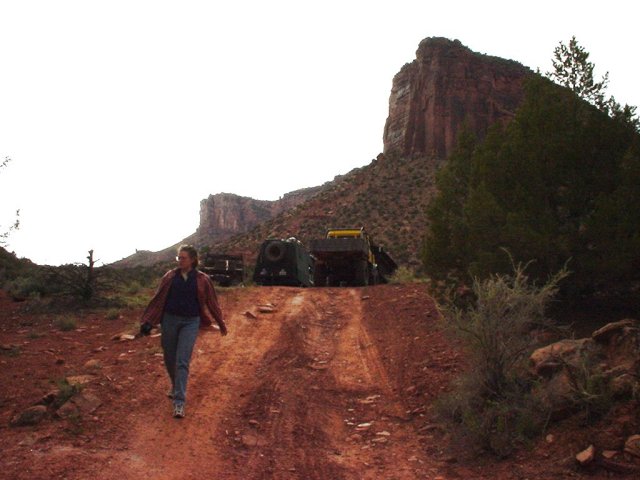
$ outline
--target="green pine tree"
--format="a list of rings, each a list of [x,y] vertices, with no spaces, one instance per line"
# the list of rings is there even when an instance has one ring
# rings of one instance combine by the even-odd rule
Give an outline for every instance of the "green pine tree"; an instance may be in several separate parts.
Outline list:
[[[463,268],[469,261],[466,239],[467,226],[464,221],[463,212],[467,197],[472,155],[477,142],[476,138],[467,128],[463,128],[459,136],[456,148],[448,160],[446,166],[439,171],[436,176],[436,185],[440,193],[429,205],[427,213],[427,219],[429,226],[422,252],[424,267],[435,277],[444,278],[453,267]]]
[[[515,262],[530,263],[528,274],[542,281],[559,270],[569,261],[575,293],[607,290],[613,277],[623,274],[628,281],[640,279],[637,267],[640,250],[637,246],[640,223],[635,207],[639,165],[636,143],[639,135],[627,124],[617,121],[589,103],[576,98],[574,93],[536,75],[525,85],[525,99],[514,120],[505,127],[494,127],[479,146],[463,135],[458,149],[437,176],[439,193],[427,211],[429,229],[424,248],[424,266],[431,276],[442,279],[451,274],[484,278],[493,273],[508,273],[512,263],[505,251],[509,251]],[[606,250],[616,249],[614,257],[607,257]]]

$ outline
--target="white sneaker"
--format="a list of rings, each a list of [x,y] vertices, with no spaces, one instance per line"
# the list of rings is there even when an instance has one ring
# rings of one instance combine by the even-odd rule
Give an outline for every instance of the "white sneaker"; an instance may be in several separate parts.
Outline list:
[[[173,417],[176,418],[184,418],[185,416],[184,405],[174,405]]]

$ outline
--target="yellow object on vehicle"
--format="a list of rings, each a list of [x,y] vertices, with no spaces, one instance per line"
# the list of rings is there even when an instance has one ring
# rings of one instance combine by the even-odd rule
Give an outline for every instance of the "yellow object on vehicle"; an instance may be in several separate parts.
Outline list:
[[[332,229],[328,230],[327,234],[327,238],[360,238],[364,236],[364,231],[361,227],[361,229]]]

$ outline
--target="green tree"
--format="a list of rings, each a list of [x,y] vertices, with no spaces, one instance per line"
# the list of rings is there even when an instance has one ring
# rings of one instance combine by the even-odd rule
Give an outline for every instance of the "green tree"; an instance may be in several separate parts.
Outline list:
[[[516,262],[526,263],[533,260],[528,270],[533,279],[543,280],[569,262],[573,273],[571,285],[581,292],[609,288],[608,279],[624,272],[626,280],[639,279],[638,269],[628,267],[639,263],[640,249],[636,248],[640,223],[636,210],[638,158],[637,151],[638,134],[585,101],[577,100],[574,93],[536,75],[525,84],[525,98],[513,121],[506,126],[491,129],[484,141],[471,150],[466,146],[438,174],[438,193],[427,213],[429,227],[423,257],[425,268],[434,277],[443,278],[452,273],[458,276],[485,278],[494,273],[507,273],[510,265],[505,249],[511,253]],[[620,259],[614,261],[606,255],[609,249],[615,249]],[[615,227],[607,225],[617,218]]]
[[[625,285],[637,279],[637,273],[640,269],[640,210],[636,207],[640,202],[640,147],[636,141],[625,153],[619,168],[617,186],[610,195],[601,195],[596,199],[593,214],[588,220],[587,226],[588,238],[587,236],[588,247],[592,253],[589,268],[596,272],[600,283],[608,285],[610,289],[621,290]]]
[[[470,173],[472,155],[478,141],[468,128],[463,128],[459,136],[456,148],[448,160],[446,166],[439,171],[436,176],[436,184],[440,193],[429,205],[427,215],[429,227],[423,247],[422,254],[425,266],[434,276],[445,277],[447,272],[454,266],[461,268],[469,262],[467,253],[466,236],[467,228],[463,214],[465,204],[469,189],[468,184]]]
[[[599,82],[594,79],[594,71],[595,65],[588,61],[589,54],[578,42],[574,35],[569,42],[568,46],[561,42],[554,50],[553,59],[552,58],[553,71],[546,74],[559,84],[570,89],[579,97],[600,108],[604,105],[605,101],[604,96],[608,82],[608,71]]]
[[[595,65],[589,61],[589,53],[580,45],[574,35],[566,46],[562,41],[554,50],[552,62],[553,71],[547,72],[547,76],[558,84],[568,88],[580,98],[592,104],[611,117],[631,126],[637,131],[640,131],[640,122],[636,115],[636,107],[627,105],[621,106],[612,95],[606,100],[606,92],[609,81],[609,75],[607,71],[600,81],[596,81],[594,74]]]

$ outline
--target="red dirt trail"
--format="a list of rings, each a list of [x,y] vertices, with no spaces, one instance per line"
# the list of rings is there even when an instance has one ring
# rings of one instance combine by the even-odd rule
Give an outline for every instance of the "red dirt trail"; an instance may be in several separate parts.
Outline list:
[[[0,297],[0,343],[13,349],[0,357],[0,449],[0,478],[29,479],[49,478],[111,480],[174,479],[360,479],[565,478],[577,473],[549,460],[541,467],[549,452],[533,452],[506,462],[470,460],[449,448],[450,433],[433,415],[433,402],[464,367],[459,349],[438,328],[439,312],[423,285],[387,285],[363,288],[304,289],[280,287],[222,289],[219,293],[230,334],[223,338],[213,331],[199,335],[192,361],[185,420],[173,419],[158,337],[146,337],[130,341],[113,341],[112,335],[134,328],[141,310],[124,311],[119,319],[107,320],[102,313],[80,313],[78,329],[65,333],[54,327],[52,315],[30,313],[25,306]],[[92,413],[60,420],[53,413],[36,426],[9,427],[13,415],[36,403],[61,377],[91,374],[85,389],[100,399],[101,405]],[[571,453],[568,446],[556,445],[554,455],[562,459]],[[89,367],[88,360],[97,360],[100,365]]]

